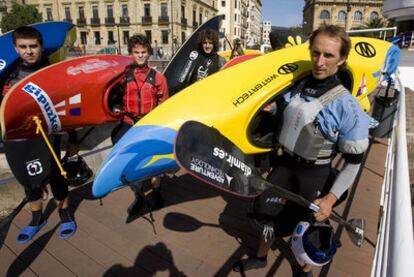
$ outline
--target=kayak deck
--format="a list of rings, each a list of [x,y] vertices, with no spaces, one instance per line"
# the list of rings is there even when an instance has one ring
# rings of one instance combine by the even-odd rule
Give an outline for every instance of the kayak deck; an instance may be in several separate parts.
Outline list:
[[[254,254],[258,241],[259,233],[251,221],[246,218],[247,203],[242,200],[218,191],[186,175],[178,177],[163,177],[163,193],[167,207],[153,213],[156,235],[148,220],[150,215],[138,218],[126,225],[126,209],[133,198],[133,193],[128,189],[119,190],[105,197],[102,205],[90,195],[90,186],[77,187],[71,191],[72,205],[76,210],[75,216],[78,224],[78,230],[75,236],[65,241],[61,241],[57,233],[59,220],[52,200],[47,208],[50,215],[46,227],[42,229],[32,242],[25,245],[16,244],[15,239],[18,233],[30,220],[30,212],[25,208],[13,220],[4,244],[0,251],[0,275],[23,276],[65,276],[163,276],[171,275],[202,276],[240,276],[232,271],[232,264],[241,257]],[[366,236],[370,242],[366,241],[361,249],[353,246],[345,231],[340,236],[341,246],[331,265],[323,267],[319,276],[369,276],[375,249],[377,224],[379,213],[379,204],[387,145],[387,140],[377,140],[372,144],[354,196],[350,195],[346,201],[336,209],[341,215],[349,204],[349,218],[366,218]],[[247,272],[245,276],[292,276],[292,266],[296,266],[295,260],[290,253],[286,242],[282,240],[275,244],[275,251],[269,252],[267,268]],[[315,270],[315,277],[320,272]]]

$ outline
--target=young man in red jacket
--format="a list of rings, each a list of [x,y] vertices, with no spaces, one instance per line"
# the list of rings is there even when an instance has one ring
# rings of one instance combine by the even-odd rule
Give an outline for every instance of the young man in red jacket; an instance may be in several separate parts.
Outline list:
[[[168,91],[166,78],[160,73],[148,66],[148,61],[152,51],[151,44],[145,36],[139,34],[131,37],[128,42],[128,51],[132,58],[132,64],[125,68],[123,84],[123,110],[124,116],[122,122],[113,131],[111,135],[114,144],[139,120],[157,106],[168,98]],[[152,193],[149,194],[146,199],[150,209],[153,210],[162,207],[162,199],[159,191],[160,185],[160,176],[156,176],[146,182],[152,186]],[[136,198],[134,202],[129,206],[128,211],[129,215],[137,214],[140,210],[144,203],[144,199],[142,199],[142,184],[135,186],[131,186],[135,193]]]

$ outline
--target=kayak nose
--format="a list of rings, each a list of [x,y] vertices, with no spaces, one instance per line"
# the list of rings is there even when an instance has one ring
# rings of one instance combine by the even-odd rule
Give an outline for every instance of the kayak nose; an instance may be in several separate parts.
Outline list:
[[[160,126],[146,125],[144,126],[134,126],[119,140],[103,163],[97,174],[92,187],[92,194],[96,197],[102,197],[113,191],[122,187],[129,183],[139,181],[172,170],[178,167],[175,161],[173,153],[173,146],[176,135],[176,130]]]

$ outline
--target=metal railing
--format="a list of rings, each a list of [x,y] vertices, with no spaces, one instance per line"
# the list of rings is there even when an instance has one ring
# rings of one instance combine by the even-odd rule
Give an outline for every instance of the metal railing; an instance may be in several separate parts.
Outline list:
[[[383,39],[385,40],[387,36],[387,31],[393,31],[393,36],[394,38],[397,34],[397,27],[389,27],[385,28],[380,28],[366,29],[352,30],[348,30],[347,33],[350,34],[354,34],[372,32],[381,32],[382,34]]]
[[[406,114],[405,89],[398,76],[396,79],[396,87],[399,92],[399,101],[394,126],[394,130],[390,139],[385,166],[385,171],[382,189],[381,202],[381,216],[373,265],[371,273],[371,277],[388,277],[413,276],[412,265],[414,261],[414,251],[413,228],[411,205],[411,198],[409,177],[406,132]]]

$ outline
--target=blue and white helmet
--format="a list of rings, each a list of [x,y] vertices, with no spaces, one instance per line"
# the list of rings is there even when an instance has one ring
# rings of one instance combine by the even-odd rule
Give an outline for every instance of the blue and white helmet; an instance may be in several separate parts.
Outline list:
[[[312,224],[308,222],[302,221],[297,224],[297,225],[292,236],[291,247],[293,253],[300,264],[306,264],[314,266],[322,266],[330,262],[335,254],[337,248],[335,243],[333,240],[333,228],[329,224],[316,222]]]

